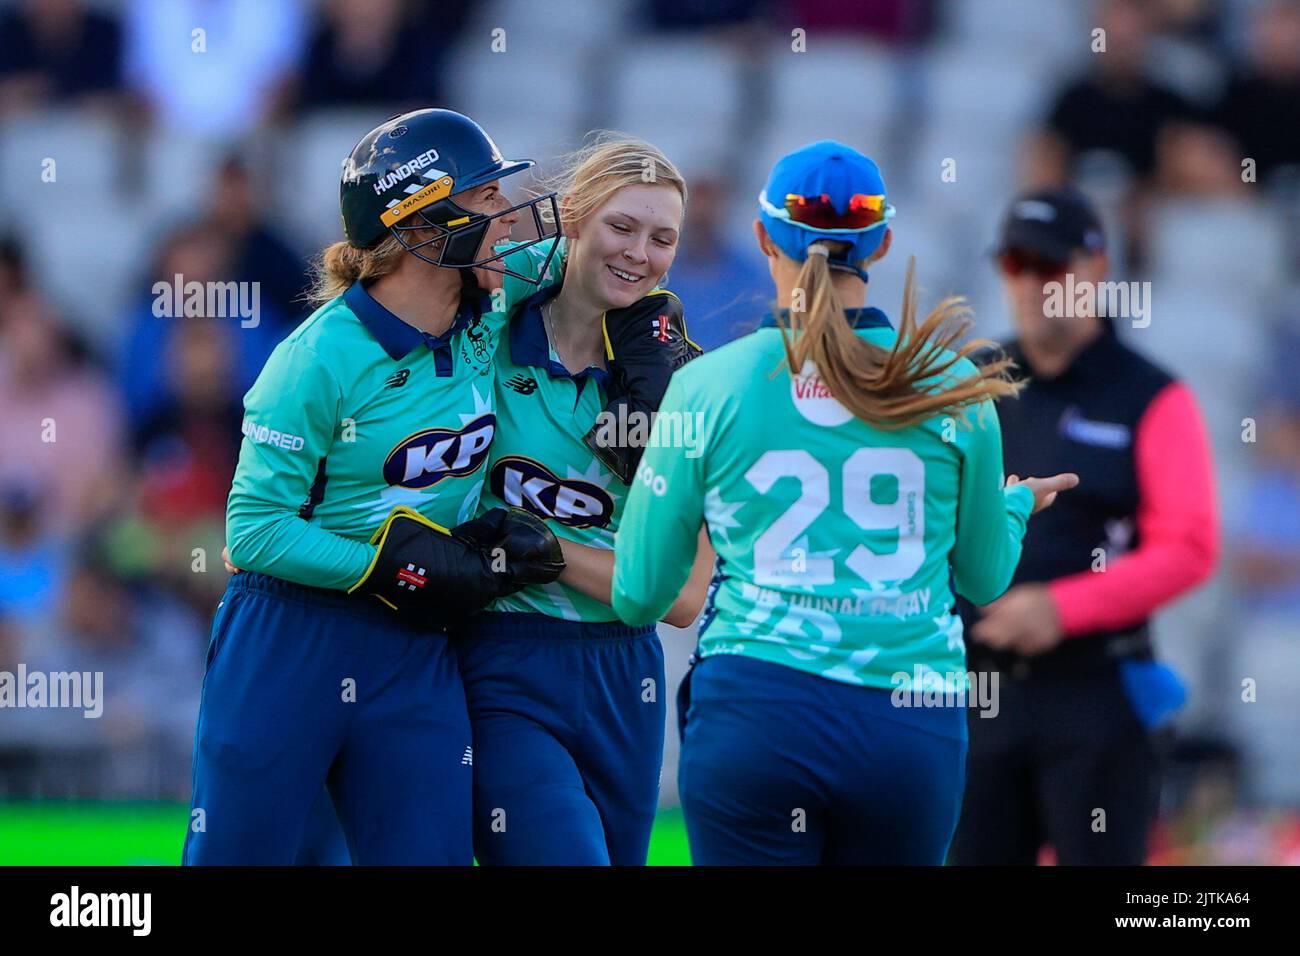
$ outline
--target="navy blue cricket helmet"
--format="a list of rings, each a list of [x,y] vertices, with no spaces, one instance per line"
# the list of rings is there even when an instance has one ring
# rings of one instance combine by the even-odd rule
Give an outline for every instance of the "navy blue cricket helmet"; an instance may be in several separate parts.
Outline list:
[[[553,238],[559,217],[553,192],[489,215],[468,210],[457,203],[452,196],[535,166],[533,160],[506,160],[482,126],[462,114],[446,109],[423,109],[396,116],[364,135],[344,162],[340,188],[341,215],[345,236],[352,245],[369,249],[391,233],[406,250],[432,265],[457,269],[484,268],[532,281],[536,281],[506,268],[502,259],[508,253]],[[504,251],[491,250],[480,259],[479,250],[490,221],[526,208],[532,213],[535,236]],[[549,202],[551,209],[550,221],[543,219],[539,208]],[[421,230],[433,235],[420,239],[414,233]]]

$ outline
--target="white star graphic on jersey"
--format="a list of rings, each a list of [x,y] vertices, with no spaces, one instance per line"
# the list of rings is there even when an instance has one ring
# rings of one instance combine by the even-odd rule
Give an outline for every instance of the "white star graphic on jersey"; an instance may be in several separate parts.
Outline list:
[[[784,608],[785,604],[777,592],[762,588],[744,619],[735,623],[736,630],[746,636],[752,635],[756,628],[760,626],[766,626],[768,620],[779,607]],[[785,643],[784,639],[773,632],[768,638],[778,643]]]
[[[864,667],[880,653],[881,648],[877,645],[873,645],[851,652],[846,660],[822,672],[822,676],[854,684],[863,684],[864,682],[857,669]]]
[[[494,405],[489,398],[484,398],[479,392],[476,385],[471,383],[474,402],[474,412],[469,414],[463,413],[459,414],[462,425],[467,425],[481,417],[494,412]]]
[[[947,639],[947,650],[965,653],[965,646],[963,638],[963,626],[960,616],[956,614],[935,616],[933,620]]]
[[[730,529],[742,527],[741,523],[734,518],[735,514],[746,502],[727,503],[722,500],[719,489],[715,486],[707,491],[704,504],[704,514],[710,530],[716,530],[726,543],[730,545],[729,533]]]
[[[563,619],[573,621],[580,620],[581,616],[561,585],[557,582],[551,582],[540,587],[554,603]]]
[[[566,469],[566,478],[583,480],[595,484],[608,492],[608,487],[614,476],[603,467],[599,460],[593,458],[585,471],[580,471],[568,465]],[[622,497],[609,492],[612,498]]]
[[[896,599],[902,596],[901,588],[895,586],[891,587],[881,581],[869,580],[864,582],[866,588],[852,588],[855,594],[871,599]]]
[[[593,458],[585,471],[580,471],[567,465],[565,479],[586,481],[604,489],[615,504],[624,496],[617,494],[609,487],[614,477],[612,473],[605,470],[599,460]],[[592,536],[590,544],[608,546],[611,550],[614,545],[615,533],[611,528],[588,528]]]
[[[394,507],[404,505],[420,511],[420,505],[437,497],[439,492],[405,488],[400,486],[390,486],[380,493],[376,499],[358,504],[357,509],[370,512],[382,521]]]

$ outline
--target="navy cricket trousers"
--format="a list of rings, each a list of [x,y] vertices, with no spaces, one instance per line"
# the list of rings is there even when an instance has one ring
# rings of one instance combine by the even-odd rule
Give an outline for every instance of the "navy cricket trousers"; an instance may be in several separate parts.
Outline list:
[[[338,592],[304,587],[246,571],[232,577],[214,619],[196,736],[192,811],[183,854],[185,864],[292,864],[297,857],[312,810],[324,786],[328,787],[355,864],[471,864],[471,732],[455,656],[445,635],[407,628],[386,610]]]
[[[474,851],[482,865],[645,865],[658,800],[666,714],[663,653],[655,628],[566,621],[535,613],[485,613],[475,617],[455,639],[474,735]]]
[[[893,706],[890,690],[844,684],[790,667],[736,655],[714,655],[693,666],[678,704],[685,717],[678,786],[694,865],[941,865],[958,822],[964,784],[967,747],[966,711],[963,707],[901,708]]]

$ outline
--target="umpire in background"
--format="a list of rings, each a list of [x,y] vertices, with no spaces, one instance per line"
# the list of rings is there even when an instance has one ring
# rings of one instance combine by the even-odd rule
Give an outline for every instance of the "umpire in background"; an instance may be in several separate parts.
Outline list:
[[[1105,282],[1108,265],[1101,222],[1085,198],[1073,191],[1045,191],[1015,200],[1002,226],[997,259],[1018,336],[1004,347],[1029,383],[1018,399],[999,403],[1007,475],[1078,473],[1080,486],[1030,523],[1011,588],[986,608],[965,608],[970,670],[999,672],[1000,712],[988,720],[971,711],[967,791],[949,862],[960,864],[1033,864],[1044,844],[1051,844],[1060,864],[1142,864],[1158,804],[1161,778],[1152,734],[1181,704],[1185,693],[1174,672],[1153,659],[1149,616],[1208,577],[1217,561],[1218,534],[1211,454],[1203,421],[1189,387],[1120,341],[1115,328],[1122,317],[1104,317],[1079,290]]]

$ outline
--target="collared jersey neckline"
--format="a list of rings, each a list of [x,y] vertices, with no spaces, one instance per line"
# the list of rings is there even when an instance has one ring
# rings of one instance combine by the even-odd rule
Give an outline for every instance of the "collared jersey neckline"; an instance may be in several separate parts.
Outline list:
[[[398,362],[422,343],[437,354],[443,351],[449,361],[451,356],[450,344],[453,337],[483,313],[487,298],[485,293],[466,290],[462,293],[460,306],[452,323],[442,335],[436,336],[419,329],[399,318],[371,296],[358,280],[343,293],[343,300],[391,358]],[[439,361],[439,374],[443,374],[441,365]]]
[[[874,328],[893,328],[892,324],[883,311],[874,307],[844,309],[845,315],[850,326],[855,329]],[[760,328],[778,327],[778,314],[788,317],[788,309],[780,309],[779,313],[767,312],[760,321]]]
[[[581,391],[586,379],[591,378],[602,387],[608,387],[608,371],[592,365],[576,373],[570,372],[553,353],[546,332],[541,308],[561,291],[563,285],[556,283],[540,290],[521,303],[511,318],[509,328],[511,361],[518,365],[525,365],[543,369],[553,378],[567,378],[573,380]]]

